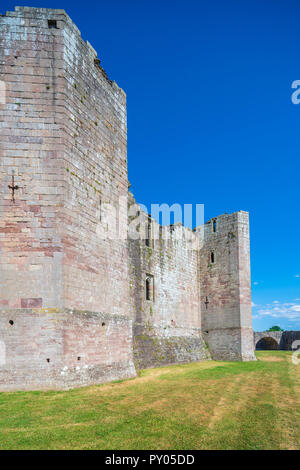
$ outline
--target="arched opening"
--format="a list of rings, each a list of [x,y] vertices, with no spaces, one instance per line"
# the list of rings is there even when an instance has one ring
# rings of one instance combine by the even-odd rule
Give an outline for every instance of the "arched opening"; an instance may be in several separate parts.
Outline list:
[[[265,338],[261,338],[256,344],[256,350],[279,350],[278,343],[274,338],[270,337],[263,337]]]

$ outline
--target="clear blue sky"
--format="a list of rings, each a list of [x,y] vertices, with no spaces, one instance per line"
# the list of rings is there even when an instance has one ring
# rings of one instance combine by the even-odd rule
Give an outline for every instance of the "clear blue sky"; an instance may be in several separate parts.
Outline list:
[[[280,0],[214,0],[115,0],[87,1],[65,0],[11,1],[1,0],[1,13],[20,5],[65,9],[82,32],[82,36],[94,46],[110,78],[114,79],[126,91],[128,99],[128,149],[129,177],[136,199],[148,206],[152,203],[204,203],[206,219],[227,212],[246,210],[250,212],[251,226],[253,321],[254,329],[261,330],[277,324],[286,329],[300,329],[300,255],[299,180],[300,106],[291,103],[291,83],[300,78],[299,42],[300,3],[296,1]]]

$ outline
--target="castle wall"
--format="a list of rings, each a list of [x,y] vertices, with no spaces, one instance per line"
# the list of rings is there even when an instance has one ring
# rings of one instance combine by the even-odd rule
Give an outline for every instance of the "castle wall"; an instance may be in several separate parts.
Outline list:
[[[0,17],[0,32],[1,36],[0,51],[0,80],[5,84],[5,103],[0,104],[0,247],[1,251],[0,268],[0,307],[9,308],[34,308],[43,307],[54,308],[63,306],[62,275],[63,241],[59,228],[63,219],[63,208],[62,165],[64,145],[63,141],[64,133],[60,124],[64,117],[64,83],[61,75],[63,42],[57,30],[48,30],[46,19],[41,21],[36,13],[26,14],[19,10]],[[12,174],[19,189],[15,191],[15,203],[12,202],[12,193],[8,186],[12,184]],[[58,12],[57,18],[62,18]]]
[[[254,360],[251,308],[250,257],[249,234],[249,218],[248,213],[241,211],[233,214],[220,216],[212,220],[199,230],[203,232],[203,243],[200,253],[201,293],[201,318],[204,337],[208,344],[213,358],[231,360]]]
[[[56,385],[64,387],[91,383],[136,375],[132,360],[132,325],[129,301],[128,270],[128,247],[126,238],[127,212],[126,98],[124,93],[115,83],[111,82],[95,60],[97,56],[92,47],[83,41],[77,28],[64,11],[18,7],[15,12],[9,12],[0,18],[1,56],[0,80],[4,81],[6,88],[6,103],[0,105],[1,131],[1,174],[0,303],[1,311],[0,338],[6,345],[6,366],[2,367],[0,376],[7,387],[27,388],[27,382],[38,388]],[[100,212],[109,202],[117,208],[118,220],[109,220]],[[7,187],[11,182],[12,170],[15,174],[15,182],[20,188],[15,193],[15,204]],[[106,239],[116,225],[123,236]],[[49,20],[56,21],[55,27],[49,27]]]
[[[127,134],[126,95],[115,83],[110,81],[100,67],[94,63],[97,55],[93,48],[82,40],[75,25],[68,21],[63,30],[64,40],[64,73],[66,84],[66,119],[65,123],[66,135],[64,161],[64,184],[66,188],[64,238],[64,294],[65,306],[69,308],[85,309],[129,316],[128,256],[127,233],[127,208],[128,188],[127,165]],[[105,209],[108,203],[117,209],[118,220],[111,220],[111,211]],[[118,228],[119,234],[113,231]]]
[[[141,211],[139,239],[127,239],[128,219],[127,205],[135,201],[130,194],[128,201],[126,97],[124,92],[107,77],[92,46],[81,38],[79,30],[63,10],[16,7],[16,11],[0,16],[0,321],[0,351],[6,350],[5,361],[0,356],[0,389],[66,388],[135,376],[134,361],[138,368],[206,359],[210,356],[203,338],[208,344],[214,359],[250,360],[254,358],[251,315],[248,214],[243,212],[218,217],[216,233],[212,222],[193,231],[178,225],[162,228],[152,220],[153,241],[145,243],[148,215]],[[213,250],[215,259],[212,264],[208,258]],[[16,188],[12,199],[13,176]]]
[[[198,264],[197,237],[190,230],[179,225],[168,227],[161,227],[152,219],[151,226],[152,239],[147,247],[145,237],[147,232],[143,230],[148,222],[148,216],[141,211],[139,218],[140,222],[140,238],[136,240],[129,239],[130,253],[130,284],[132,304],[132,310],[135,314],[134,325],[134,356],[136,367],[141,368],[173,363],[188,362],[206,359],[210,357],[202,337],[201,329],[200,304],[199,300],[200,292],[200,282]],[[146,280],[149,275],[152,283],[151,299],[147,301]],[[193,246],[190,241],[194,242]]]
[[[132,328],[124,316],[113,316],[91,312],[73,311],[62,309],[12,309],[0,312],[0,331],[1,345],[5,344],[6,359],[4,364],[0,363],[0,390],[64,389],[132,377],[135,373],[132,363]]]

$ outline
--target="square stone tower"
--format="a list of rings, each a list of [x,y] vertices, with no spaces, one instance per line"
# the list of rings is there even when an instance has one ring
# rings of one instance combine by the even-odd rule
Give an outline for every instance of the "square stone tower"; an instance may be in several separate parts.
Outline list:
[[[126,95],[116,84],[108,79],[94,50],[88,42],[84,42],[78,29],[63,10],[16,7],[15,11],[0,16],[0,69],[1,91],[0,116],[1,126],[0,153],[0,339],[5,345],[5,363],[0,370],[1,388],[34,388],[74,386],[132,376],[136,373],[132,361],[132,329],[129,306],[128,249],[126,237],[109,240],[99,239],[99,228],[104,232],[102,208],[109,204],[118,207],[118,225],[127,230],[127,198],[128,192],[127,157]]]
[[[200,250],[201,302],[201,326],[204,338],[208,344],[213,358],[220,360],[254,360],[251,300],[250,249],[249,226],[249,214],[243,211],[232,214],[226,214],[210,220],[207,224],[200,228],[203,239],[202,246]]]

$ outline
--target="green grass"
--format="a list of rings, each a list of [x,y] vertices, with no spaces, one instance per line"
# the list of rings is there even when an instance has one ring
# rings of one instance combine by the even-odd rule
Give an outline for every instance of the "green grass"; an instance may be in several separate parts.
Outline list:
[[[257,353],[258,362],[236,363],[211,361],[145,370],[135,379],[63,392],[24,392],[0,394],[0,449],[186,449],[300,449],[300,418],[299,414],[300,368],[292,363],[291,353],[280,351],[261,351]]]

